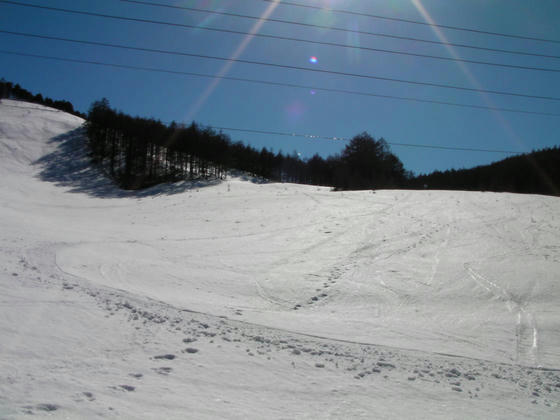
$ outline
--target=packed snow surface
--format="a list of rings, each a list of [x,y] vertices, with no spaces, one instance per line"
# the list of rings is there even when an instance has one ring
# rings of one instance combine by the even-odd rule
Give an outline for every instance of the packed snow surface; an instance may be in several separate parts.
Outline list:
[[[324,188],[288,184],[260,183],[239,177],[220,182],[176,183],[138,192],[121,192],[88,162],[81,118],[34,104],[4,100],[0,104],[0,418],[194,418],[198,419],[353,418],[560,418],[560,198],[531,195],[437,191],[384,191],[334,192]]]

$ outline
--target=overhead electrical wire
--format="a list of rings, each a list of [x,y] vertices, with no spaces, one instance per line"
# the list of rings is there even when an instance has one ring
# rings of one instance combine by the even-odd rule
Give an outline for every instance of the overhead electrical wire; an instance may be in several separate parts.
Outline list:
[[[319,139],[333,141],[350,141],[350,138],[342,137],[326,136],[306,134],[254,129],[242,128],[225,127],[201,124],[202,127],[219,130],[242,132],[257,134],[262,134],[283,136],[292,137],[299,137],[306,138],[310,140]],[[492,153],[515,154],[520,154],[526,152],[488,149],[471,148],[421,144],[417,144],[393,142],[386,142],[390,145],[417,148],[423,148],[456,151],[485,152]],[[55,112],[59,113],[64,111],[53,109],[49,109],[46,105],[42,108],[32,108],[47,112]],[[21,109],[29,109],[31,108],[2,103],[2,106]],[[165,124],[170,125],[170,123]]]
[[[209,31],[227,33],[241,35],[249,35],[263,38],[299,42],[320,45],[347,48],[374,52],[417,57],[447,61],[459,62],[522,70],[550,72],[560,73],[560,69],[531,66],[526,66],[502,63],[483,61],[416,53],[411,52],[351,45],[331,42],[310,40],[306,39],[259,33],[252,33],[221,28],[204,27],[200,27],[196,25],[182,24],[158,20],[127,17],[75,10],[41,6],[37,7],[53,11],[79,14],[101,18],[108,18],[118,20],[128,21],[193,29],[199,29]],[[9,1],[0,0],[9,4],[25,5],[25,3],[20,3]],[[16,31],[12,34],[18,34]],[[36,7],[34,5],[29,7]]]
[[[350,138],[340,137],[332,137],[316,135],[282,132],[266,130],[261,130],[242,128],[223,127],[208,125],[203,125],[205,127],[217,130],[221,130],[243,132],[259,134],[275,135],[293,137],[301,137],[309,139],[319,139],[339,141],[347,141],[351,140]],[[462,147],[443,146],[437,145],[417,144],[393,142],[387,142],[387,144],[394,146],[434,149],[456,151],[482,152],[510,154],[520,154],[525,152],[474,148]]]
[[[192,72],[180,71],[150,67],[146,67],[89,60],[83,60],[18,52],[16,51],[0,50],[0,53],[19,56],[53,60],[58,61],[93,65],[142,71],[162,73],[186,76],[190,76],[250,83],[281,87],[289,87],[294,88],[329,92],[381,98],[423,103],[430,103],[448,106],[452,106],[485,110],[498,111],[536,115],[559,117],[560,113],[552,113],[508,108],[484,106],[480,105],[467,104],[443,101],[400,96],[379,94],[368,92],[331,88],[290,83],[276,82],[256,79],[214,75]]]
[[[275,82],[271,82],[231,77],[219,77],[226,79],[265,84],[295,87],[300,88],[308,88],[327,91],[380,97],[403,100],[421,102],[436,103],[446,105],[513,112],[553,116],[557,116],[560,114],[504,108],[488,107],[474,105],[407,97],[402,97],[391,95],[383,95],[338,89],[315,87]],[[232,60],[221,57],[206,56],[202,55],[136,47],[122,45],[79,40],[10,31],[4,31],[0,30],[0,32],[14,35],[43,38],[46,39],[70,42],[75,42],[108,47],[129,49],[150,52],[168,54],[192,56],[211,59],[247,62],[251,64],[265,65],[288,68],[293,68],[308,71],[331,72],[326,70],[311,69],[270,63],[257,62],[242,60]],[[456,89],[478,91],[475,89],[445,85],[441,85],[425,82],[417,82],[386,78],[368,75],[359,75],[346,73],[330,72],[336,74],[340,74],[359,77],[365,77],[407,83],[419,84]],[[92,14],[96,16],[116,18],[122,18],[109,15],[103,15],[95,13],[33,5],[5,0],[0,0],[0,2],[48,9],[73,13],[77,13]],[[560,98],[538,96],[534,95],[528,95],[508,92],[490,91],[484,91],[482,92],[552,100],[560,100]],[[202,77],[216,77],[198,73],[180,72],[178,73]],[[140,68],[136,67],[136,69],[143,70],[170,72],[162,69]],[[95,62],[86,62],[90,64],[101,64],[113,66],[119,66],[114,64]],[[42,56],[44,58],[61,59],[59,58]],[[126,19],[139,20],[134,18],[123,18]],[[172,25],[184,25],[169,23],[165,23]],[[128,66],[128,68],[134,68],[134,66]],[[138,1],[130,1],[136,3]]]
[[[558,55],[552,55],[513,50],[476,46],[466,44],[429,40],[421,38],[402,36],[391,34],[380,33],[357,30],[331,26],[312,24],[288,20],[271,18],[262,18],[255,16],[246,15],[229,12],[204,9],[140,0],[119,0],[122,2],[150,6],[190,11],[235,17],[273,22],[325,29],[374,36],[391,38],[405,40],[456,47],[465,48],[504,53],[552,58],[560,58]],[[282,5],[290,5],[290,3],[285,2],[281,2]],[[335,11],[332,8],[326,10]],[[428,24],[424,22],[417,22],[423,24]],[[374,14],[369,17],[376,17]],[[559,42],[551,40],[549,42]],[[369,16],[365,13],[364,16]],[[347,13],[353,13],[348,11]]]
[[[183,10],[241,18],[265,21],[309,27],[374,36],[421,42],[456,47],[511,54],[540,57],[560,59],[560,56],[511,50],[475,46],[462,44],[428,40],[419,38],[363,31],[320,25],[310,24],[294,21],[245,15],[227,12],[149,2],[120,0],[132,3]],[[85,11],[25,3],[9,0],[0,0],[0,3],[32,8],[90,16],[103,18],[107,18],[144,23],[148,23],[193,29],[249,35],[247,32],[185,24],[147,19],[126,17]],[[535,68],[497,63],[437,56],[424,55],[392,50],[387,50],[318,41],[256,33],[250,35],[258,37],[272,38],[341,47],[407,55],[424,56],[428,58],[455,61],[460,61],[486,65],[495,65],[504,67],[521,68],[529,70],[541,70],[540,68]],[[541,69],[545,71],[560,71],[555,69]]]
[[[373,18],[391,21],[407,23],[460,31],[503,37],[519,39],[553,43],[560,43],[560,40],[541,38],[539,37],[504,33],[488,31],[483,30],[452,25],[436,24],[423,21],[385,16],[361,12],[317,6],[282,0],[279,4],[288,6],[292,6],[311,9],[328,11],[336,13]],[[259,0],[257,1],[270,2],[276,2],[279,0]],[[140,2],[135,0],[120,0],[126,2]]]
[[[91,41],[12,31],[0,30],[0,33],[51,40],[154,53],[178,55],[205,59],[227,61],[330,74],[428,86],[493,94],[559,101],[558,97],[541,96],[511,92],[477,89],[436,83],[405,80],[385,77],[295,66],[249,60],[236,59],[199,54],[130,46],[126,45]],[[45,59],[137,70],[229,80],[288,87],[301,88],[402,100],[501,111],[553,116],[560,116],[560,114],[503,108],[490,107],[433,100],[353,91],[341,89],[326,88],[245,78],[222,76],[102,62],[24,53],[15,51],[0,50],[0,53]],[[347,48],[444,60],[457,61],[477,64],[539,71],[560,72],[560,69],[522,66],[412,53],[408,52],[373,48],[265,34],[256,34],[220,28],[214,28],[145,19],[118,16],[38,5],[6,0],[0,0],[0,3],[99,17],[139,22],[237,34]],[[310,8],[383,19],[493,35],[548,42],[560,43],[560,41],[484,31],[381,16],[349,11],[326,8],[292,2],[281,2],[285,5]],[[343,137],[333,137],[244,128],[225,127],[206,125],[211,129],[273,135],[344,141],[351,140]],[[394,146],[460,151],[518,154],[524,152],[438,145],[386,142]],[[560,58],[557,56],[448,43],[432,41],[386,34],[366,33],[370,35],[387,37],[506,53],[554,58]],[[135,0],[120,0],[124,2],[165,7],[170,7],[209,13],[223,14],[238,17],[271,21],[280,21],[271,18],[266,19],[236,14]],[[283,23],[315,27],[320,26],[288,21],[281,21]],[[334,30],[342,30],[341,28],[325,27]],[[360,31],[344,30],[349,33]],[[276,0],[259,0],[269,2]]]
[[[279,68],[328,74],[351,77],[362,78],[408,84],[428,86],[440,88],[459,90],[491,94],[522,97],[556,101],[560,101],[560,97],[543,96],[504,91],[491,90],[471,88],[461,86],[429,82],[425,82],[393,78],[375,75],[354,73],[337,71],[274,63],[226,57],[215,56],[203,54],[182,52],[131,46],[119,44],[80,40],[58,37],[53,37],[38,35],[25,35],[48,39],[76,43],[94,45],[115,48],[162,54],[182,56],[221,61],[236,62],[245,64],[256,65]]]
[[[409,80],[366,74],[354,73],[290,65],[235,58],[221,57],[195,53],[191,53],[141,47],[135,47],[126,45],[93,41],[79,40],[67,38],[7,31],[0,31],[2,33],[60,41],[82,44],[138,51],[171,55],[190,57],[212,60],[232,62],[278,68],[333,75],[391,82],[405,84],[417,85],[471,92],[538,99],[554,101],[560,101],[560,97],[544,96],[505,91],[481,89],[440,83]]]

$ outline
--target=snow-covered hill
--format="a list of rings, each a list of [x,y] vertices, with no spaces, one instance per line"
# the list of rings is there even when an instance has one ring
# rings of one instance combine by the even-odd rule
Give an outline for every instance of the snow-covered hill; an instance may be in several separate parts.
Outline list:
[[[122,193],[89,165],[79,118],[38,105],[2,100],[0,112],[0,418],[52,417],[57,418],[341,418],[559,418],[560,410],[560,198],[508,194],[422,191],[332,192],[325,188],[286,184],[257,184],[237,178],[220,183],[177,183],[137,193]]]

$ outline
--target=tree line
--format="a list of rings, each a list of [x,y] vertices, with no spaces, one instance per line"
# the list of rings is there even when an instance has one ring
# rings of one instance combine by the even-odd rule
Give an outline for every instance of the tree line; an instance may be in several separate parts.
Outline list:
[[[107,100],[103,99],[93,103],[88,112],[86,127],[92,156],[121,187],[128,189],[137,189],[163,182],[185,179],[224,178],[229,170],[235,169],[259,177],[274,181],[330,186],[340,189],[394,188],[404,186],[407,175],[401,162],[390,150],[385,139],[376,140],[366,133],[355,136],[341,154],[325,159],[318,155],[304,161],[296,153],[287,156],[281,152],[275,153],[265,148],[260,150],[239,142],[234,142],[224,133],[193,123],[186,125],[174,123],[166,125],[156,120],[130,116],[112,109]]]
[[[57,109],[86,119],[86,115],[83,114],[76,110],[71,102],[64,100],[54,100],[49,97],[45,97],[40,93],[34,94],[23,88],[18,84],[14,84],[2,78],[0,81],[0,99],[12,99],[35,103]]]
[[[417,176],[410,180],[410,186],[416,188],[505,192],[553,195],[560,195],[560,148],[556,146],[551,148],[547,148],[529,153],[510,157],[488,165],[483,165],[468,169],[440,171],[436,171],[430,174]]]
[[[183,179],[224,178],[229,170],[235,169],[271,181],[327,186],[340,190],[352,190],[398,188],[423,189],[440,189],[526,193],[560,195],[560,149],[556,147],[511,157],[495,163],[468,169],[440,171],[416,176],[406,170],[398,157],[392,153],[388,144],[383,138],[377,139],[364,132],[353,137],[340,154],[324,158],[317,154],[309,159],[301,159],[295,152],[290,155],[275,153],[265,148],[260,150],[239,142],[232,142],[228,135],[192,122],[189,126],[175,123],[167,125],[155,120],[129,116],[111,109],[107,100],[100,100],[91,105],[87,119],[88,135],[93,157],[108,168],[108,173],[122,188],[133,189],[143,188],[161,182]]]
[[[328,186],[338,190],[378,189],[385,188],[440,189],[487,191],[560,195],[560,150],[558,146],[508,158],[498,162],[469,169],[439,171],[415,176],[405,169],[398,157],[392,153],[386,141],[382,138],[377,140],[365,132],[354,136],[340,154],[324,158],[317,154],[309,159],[301,159],[296,152],[290,154],[276,153],[265,148],[259,150],[239,142],[234,142],[225,134],[195,123],[188,125],[174,123],[167,125],[155,120],[130,116],[112,109],[106,99],[94,102],[86,115],[77,112],[69,101],[52,99],[39,94],[33,94],[19,85],[0,79],[0,98],[17,99],[52,107],[85,118],[89,145],[93,160],[105,168],[107,174],[123,188],[140,189],[162,182],[184,179],[224,178],[229,170],[237,170],[272,181]]]

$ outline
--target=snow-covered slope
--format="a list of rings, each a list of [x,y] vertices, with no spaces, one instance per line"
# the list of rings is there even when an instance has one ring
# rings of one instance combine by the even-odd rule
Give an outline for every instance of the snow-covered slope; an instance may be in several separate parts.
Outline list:
[[[138,193],[122,193],[88,165],[80,119],[42,106],[2,100],[0,112],[0,418],[25,418],[30,415],[69,418],[558,418],[560,414],[560,199],[551,197],[506,194],[421,191],[332,192],[325,188],[284,184],[256,184],[236,178],[217,184],[178,183]]]

